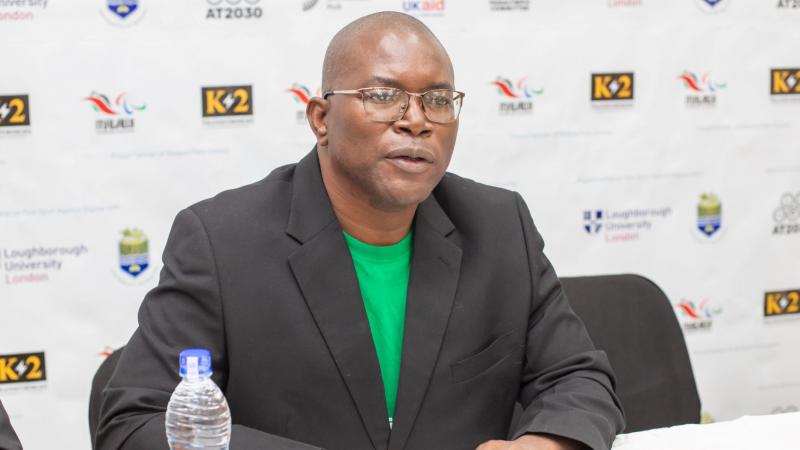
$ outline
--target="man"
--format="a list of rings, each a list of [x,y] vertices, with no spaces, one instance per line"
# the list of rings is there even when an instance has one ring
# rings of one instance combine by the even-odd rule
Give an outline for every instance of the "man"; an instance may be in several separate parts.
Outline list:
[[[318,145],[300,163],[276,169],[264,180],[196,204],[178,214],[166,247],[160,284],[146,296],[139,313],[140,326],[127,345],[106,391],[97,439],[98,449],[165,449],[164,411],[175,384],[178,355],[183,348],[206,347],[212,351],[215,381],[223,388],[231,408],[233,426],[231,449],[399,449],[562,450],[607,448],[624,425],[605,354],[594,349],[581,323],[568,306],[555,273],[542,252],[543,242],[520,195],[445,174],[454,147],[462,94],[454,90],[453,68],[445,49],[421,22],[400,13],[379,13],[355,20],[332,39],[323,62],[323,97],[311,99],[306,112]],[[507,435],[516,400],[525,408],[518,425]]]
[[[22,448],[18,438],[3,407],[2,403],[0,403],[0,450],[21,450]]]

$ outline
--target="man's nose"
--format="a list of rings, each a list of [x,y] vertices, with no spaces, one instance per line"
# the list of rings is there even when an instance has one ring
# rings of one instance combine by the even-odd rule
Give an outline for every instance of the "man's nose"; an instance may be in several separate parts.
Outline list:
[[[429,121],[424,112],[422,100],[420,96],[411,95],[409,99],[409,103],[403,116],[394,124],[396,129],[400,132],[409,133],[415,136],[426,136],[431,134],[433,129],[433,124]]]

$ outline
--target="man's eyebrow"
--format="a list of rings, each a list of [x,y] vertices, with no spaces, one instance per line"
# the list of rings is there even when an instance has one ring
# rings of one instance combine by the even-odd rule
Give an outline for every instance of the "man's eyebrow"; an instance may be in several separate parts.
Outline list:
[[[366,81],[366,85],[363,87],[388,87],[403,88],[400,82],[395,79],[381,76],[374,76]],[[442,81],[436,82],[427,85],[424,91],[435,89],[453,89],[452,84],[446,81]]]
[[[429,90],[434,89],[454,89],[453,85],[451,83],[447,82],[437,82],[429,85],[428,85],[427,89]]]

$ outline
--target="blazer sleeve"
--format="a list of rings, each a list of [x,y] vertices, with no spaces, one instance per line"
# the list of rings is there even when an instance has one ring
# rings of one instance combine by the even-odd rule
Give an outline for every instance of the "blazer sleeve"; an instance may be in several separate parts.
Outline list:
[[[22,450],[21,444],[14,430],[11,425],[9,418],[0,402],[0,449],[5,450]]]
[[[519,400],[524,410],[512,439],[528,433],[546,433],[574,439],[595,450],[609,449],[615,437],[624,427],[624,417],[620,403],[614,392],[615,380],[612,369],[605,353],[595,348],[582,322],[570,307],[555,271],[543,252],[544,243],[534,224],[529,211],[522,198],[517,194],[518,209],[523,228],[530,270],[532,289],[531,307],[526,342],[524,367]]]
[[[227,357],[221,293],[213,248],[200,218],[189,208],[177,214],[162,257],[164,264],[158,286],[147,294],[139,310],[139,325],[122,353],[117,366],[103,393],[95,448],[102,450],[168,450],[164,420],[166,408],[172,392],[180,381],[177,364],[180,352],[187,348],[208,348],[212,355],[213,379],[224,392],[227,379]],[[293,450],[312,450],[314,447],[233,423],[230,450],[250,450],[262,448]],[[235,411],[231,412],[235,421]]]

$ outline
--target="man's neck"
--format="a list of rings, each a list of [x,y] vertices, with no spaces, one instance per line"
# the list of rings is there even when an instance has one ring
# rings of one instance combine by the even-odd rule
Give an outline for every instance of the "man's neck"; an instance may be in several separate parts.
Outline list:
[[[416,210],[416,205],[394,210],[385,210],[371,205],[364,196],[355,194],[353,190],[344,186],[333,177],[329,176],[323,167],[322,174],[323,182],[329,196],[335,214],[343,230],[360,241],[373,245],[390,245],[398,242],[406,236],[411,228]]]
[[[398,242],[404,238],[410,230],[416,208],[409,211],[388,212],[372,209],[366,211],[354,204],[338,205],[331,194],[331,199],[334,211],[344,231],[360,241],[373,245],[390,245]]]

